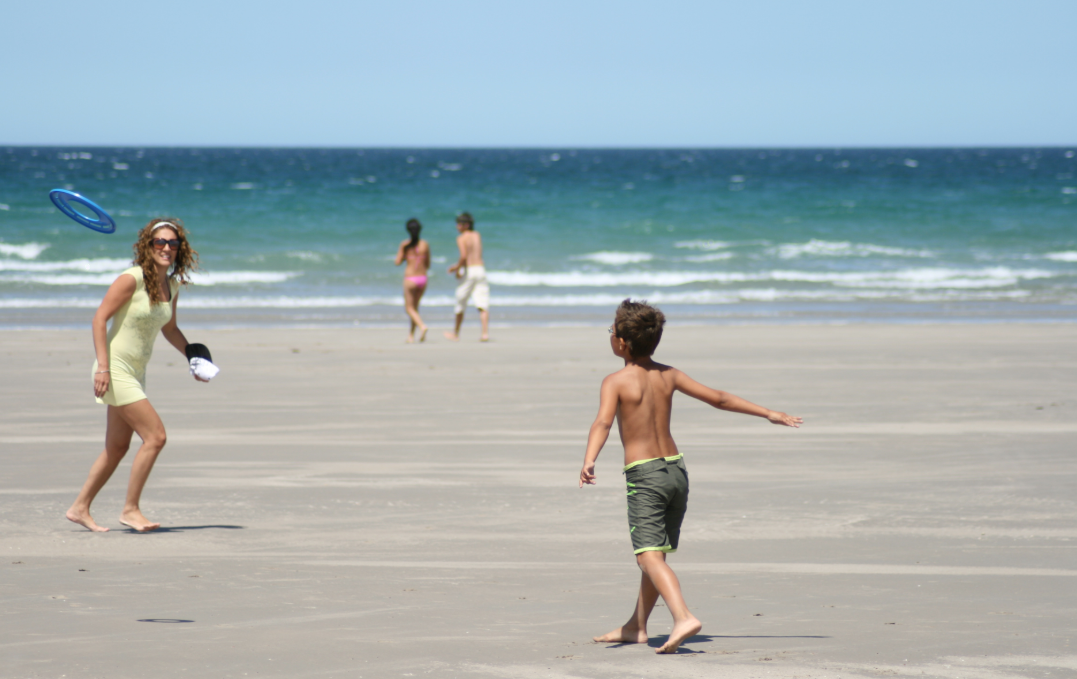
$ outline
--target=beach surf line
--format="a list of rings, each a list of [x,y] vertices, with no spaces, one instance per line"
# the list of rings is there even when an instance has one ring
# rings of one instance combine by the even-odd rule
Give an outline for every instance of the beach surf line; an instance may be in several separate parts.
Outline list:
[[[1014,567],[942,566],[885,564],[764,563],[678,563],[678,571],[721,574],[742,573],[764,573],[840,575],[989,576],[1077,577],[1077,570]],[[467,570],[518,570],[600,568],[622,567],[624,563],[536,562],[474,562],[389,560],[379,561],[330,559],[326,560],[305,560],[292,562],[310,566],[325,566]]]

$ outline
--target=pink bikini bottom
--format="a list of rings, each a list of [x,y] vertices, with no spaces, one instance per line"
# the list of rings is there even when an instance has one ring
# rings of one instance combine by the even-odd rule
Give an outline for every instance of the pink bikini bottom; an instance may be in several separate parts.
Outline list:
[[[405,280],[412,282],[421,288],[425,287],[427,283],[427,276],[423,275],[419,276],[405,276]]]

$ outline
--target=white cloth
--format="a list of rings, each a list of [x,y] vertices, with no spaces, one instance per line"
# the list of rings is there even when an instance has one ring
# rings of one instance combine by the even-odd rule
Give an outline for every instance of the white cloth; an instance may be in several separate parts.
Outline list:
[[[456,303],[453,312],[457,314],[463,313],[469,299],[473,294],[475,306],[480,310],[489,310],[490,292],[484,266],[467,266],[464,278],[458,285],[455,296]]]
[[[195,357],[190,360],[190,374],[205,380],[210,380],[219,373],[219,368],[209,361],[199,357]]]

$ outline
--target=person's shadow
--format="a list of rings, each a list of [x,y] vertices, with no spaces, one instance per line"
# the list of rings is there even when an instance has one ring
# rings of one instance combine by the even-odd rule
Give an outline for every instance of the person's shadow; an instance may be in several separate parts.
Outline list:
[[[707,651],[697,650],[686,648],[687,644],[711,642],[715,640],[730,639],[826,639],[831,637],[823,635],[719,635],[697,634],[686,639],[678,649],[675,654],[707,653]],[[669,638],[668,634],[650,637],[647,642],[648,646],[656,649],[664,645]],[[625,643],[613,643],[608,647],[615,648],[633,645]]]
[[[161,527],[154,530],[143,533],[136,531],[132,528],[127,527],[125,531],[129,533],[144,534],[179,533],[194,530],[218,529],[229,530],[236,530],[245,529],[245,526],[233,525],[215,524],[217,525],[177,526]]]

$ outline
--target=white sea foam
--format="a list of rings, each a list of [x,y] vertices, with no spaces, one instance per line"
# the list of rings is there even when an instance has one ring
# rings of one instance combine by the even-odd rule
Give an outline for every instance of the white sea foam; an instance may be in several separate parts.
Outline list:
[[[772,302],[795,301],[818,302],[934,302],[1015,301],[1028,300],[1033,294],[1025,290],[997,290],[979,291],[957,290],[907,291],[834,289],[826,290],[792,290],[767,287],[683,292],[653,291],[633,296],[655,304],[670,305],[724,305],[748,302]],[[310,297],[288,296],[211,296],[188,293],[179,303],[185,309],[321,309],[380,306],[401,307],[399,296],[322,296]],[[616,307],[626,294],[595,293],[590,294],[542,295],[493,295],[492,304],[498,307]],[[100,305],[100,297],[22,298],[0,297],[0,309],[92,309]],[[423,299],[423,307],[452,308],[455,299],[448,295],[438,295]]]
[[[343,296],[339,297],[327,296],[306,297],[288,296],[261,297],[255,296],[202,296],[192,295],[182,302],[185,308],[205,309],[274,308],[288,309],[305,308],[335,308],[373,306],[401,306],[401,299],[397,296],[386,297],[372,296]],[[424,298],[422,306],[452,306],[455,302],[450,296]]]
[[[323,260],[323,256],[318,253],[310,251],[292,251],[285,253],[286,256],[299,259],[305,261],[319,262]]]
[[[1009,287],[1022,281],[1055,277],[1053,272],[1032,269],[1016,270],[1004,266],[970,270],[941,268],[925,268],[880,272],[825,272],[771,271],[771,280],[793,282],[828,283],[841,287],[907,289],[968,289]]]
[[[32,272],[8,274],[0,272],[0,283],[16,283],[58,286],[75,286],[90,285],[107,286],[112,284],[123,270],[129,266],[129,262],[123,261],[121,266],[108,269],[97,269],[108,273],[93,273],[94,269],[86,269],[84,273],[40,273]],[[201,286],[237,285],[264,283],[263,284],[279,283],[300,276],[301,272],[228,271],[227,271],[225,272],[193,272],[190,277],[193,284]]]
[[[224,272],[192,272],[190,277],[193,284],[201,286],[232,285],[259,283],[280,283],[301,276],[302,272],[237,271],[226,271]]]
[[[657,288],[674,287],[695,283],[718,283],[773,282],[828,284],[841,287],[925,289],[938,288],[994,288],[1011,286],[1021,281],[1056,277],[1055,272],[1033,269],[1014,270],[1008,267],[993,267],[978,269],[955,269],[942,267],[860,272],[824,272],[785,270],[750,272],[640,272],[606,273],[576,271],[552,273],[498,271],[488,272],[488,278],[492,284],[509,287],[610,287],[643,286]]]
[[[1045,258],[1050,260],[1068,262],[1077,262],[1077,251],[1065,251],[1061,252],[1051,253],[1044,255]]]
[[[694,240],[690,241],[681,241],[674,244],[676,248],[707,250],[707,251],[724,249],[732,246],[732,243],[710,240]]]
[[[719,261],[731,259],[735,256],[733,252],[717,252],[712,254],[688,256],[684,257],[685,261],[697,263]]]
[[[0,309],[46,309],[69,308],[95,308],[101,304],[101,298],[57,298],[53,297],[41,299],[37,298],[23,298],[1,297],[0,302]]]
[[[72,260],[49,262],[37,262],[14,260],[6,260],[0,259],[0,272],[7,271],[46,272],[59,271],[74,271],[91,273],[108,272],[118,273],[132,265],[129,259],[101,258],[89,259],[83,258]]]
[[[389,297],[305,297],[283,296],[258,297],[254,296],[202,296],[195,294],[186,294],[180,303],[183,308],[192,309],[222,309],[265,308],[286,309],[309,308],[336,308],[383,305],[388,306],[400,306],[400,300],[397,296]],[[22,309],[41,308],[96,308],[101,302],[100,297],[84,298],[53,298],[0,298],[0,308],[18,308]],[[423,306],[453,306],[454,301],[450,296],[439,298],[423,299]]]
[[[595,287],[643,286],[654,287],[671,287],[700,282],[729,282],[759,280],[765,280],[754,274],[715,272],[655,272],[601,273],[576,271],[556,273],[542,273],[495,271],[488,273],[488,279],[492,284],[506,286]]]
[[[591,261],[608,265],[621,265],[651,261],[653,258],[653,254],[642,252],[626,252],[602,251],[589,254],[570,257],[570,259]]]
[[[26,243],[18,245],[0,242],[0,255],[9,256],[15,256],[24,259],[35,259],[51,245],[45,244],[34,242]]]
[[[255,188],[255,183],[251,182],[239,182],[231,184],[231,188],[235,190],[251,190]]]
[[[805,243],[797,244],[782,244],[772,249],[771,253],[783,259],[792,259],[806,256],[843,257],[847,256],[858,257],[866,257],[879,255],[901,257],[929,258],[936,256],[933,252],[926,250],[915,250],[869,244],[856,244],[846,241],[835,242],[813,239]]]
[[[90,285],[109,286],[114,282],[119,272],[107,274],[27,274],[0,275],[0,283],[15,283],[58,286],[73,286]]]

